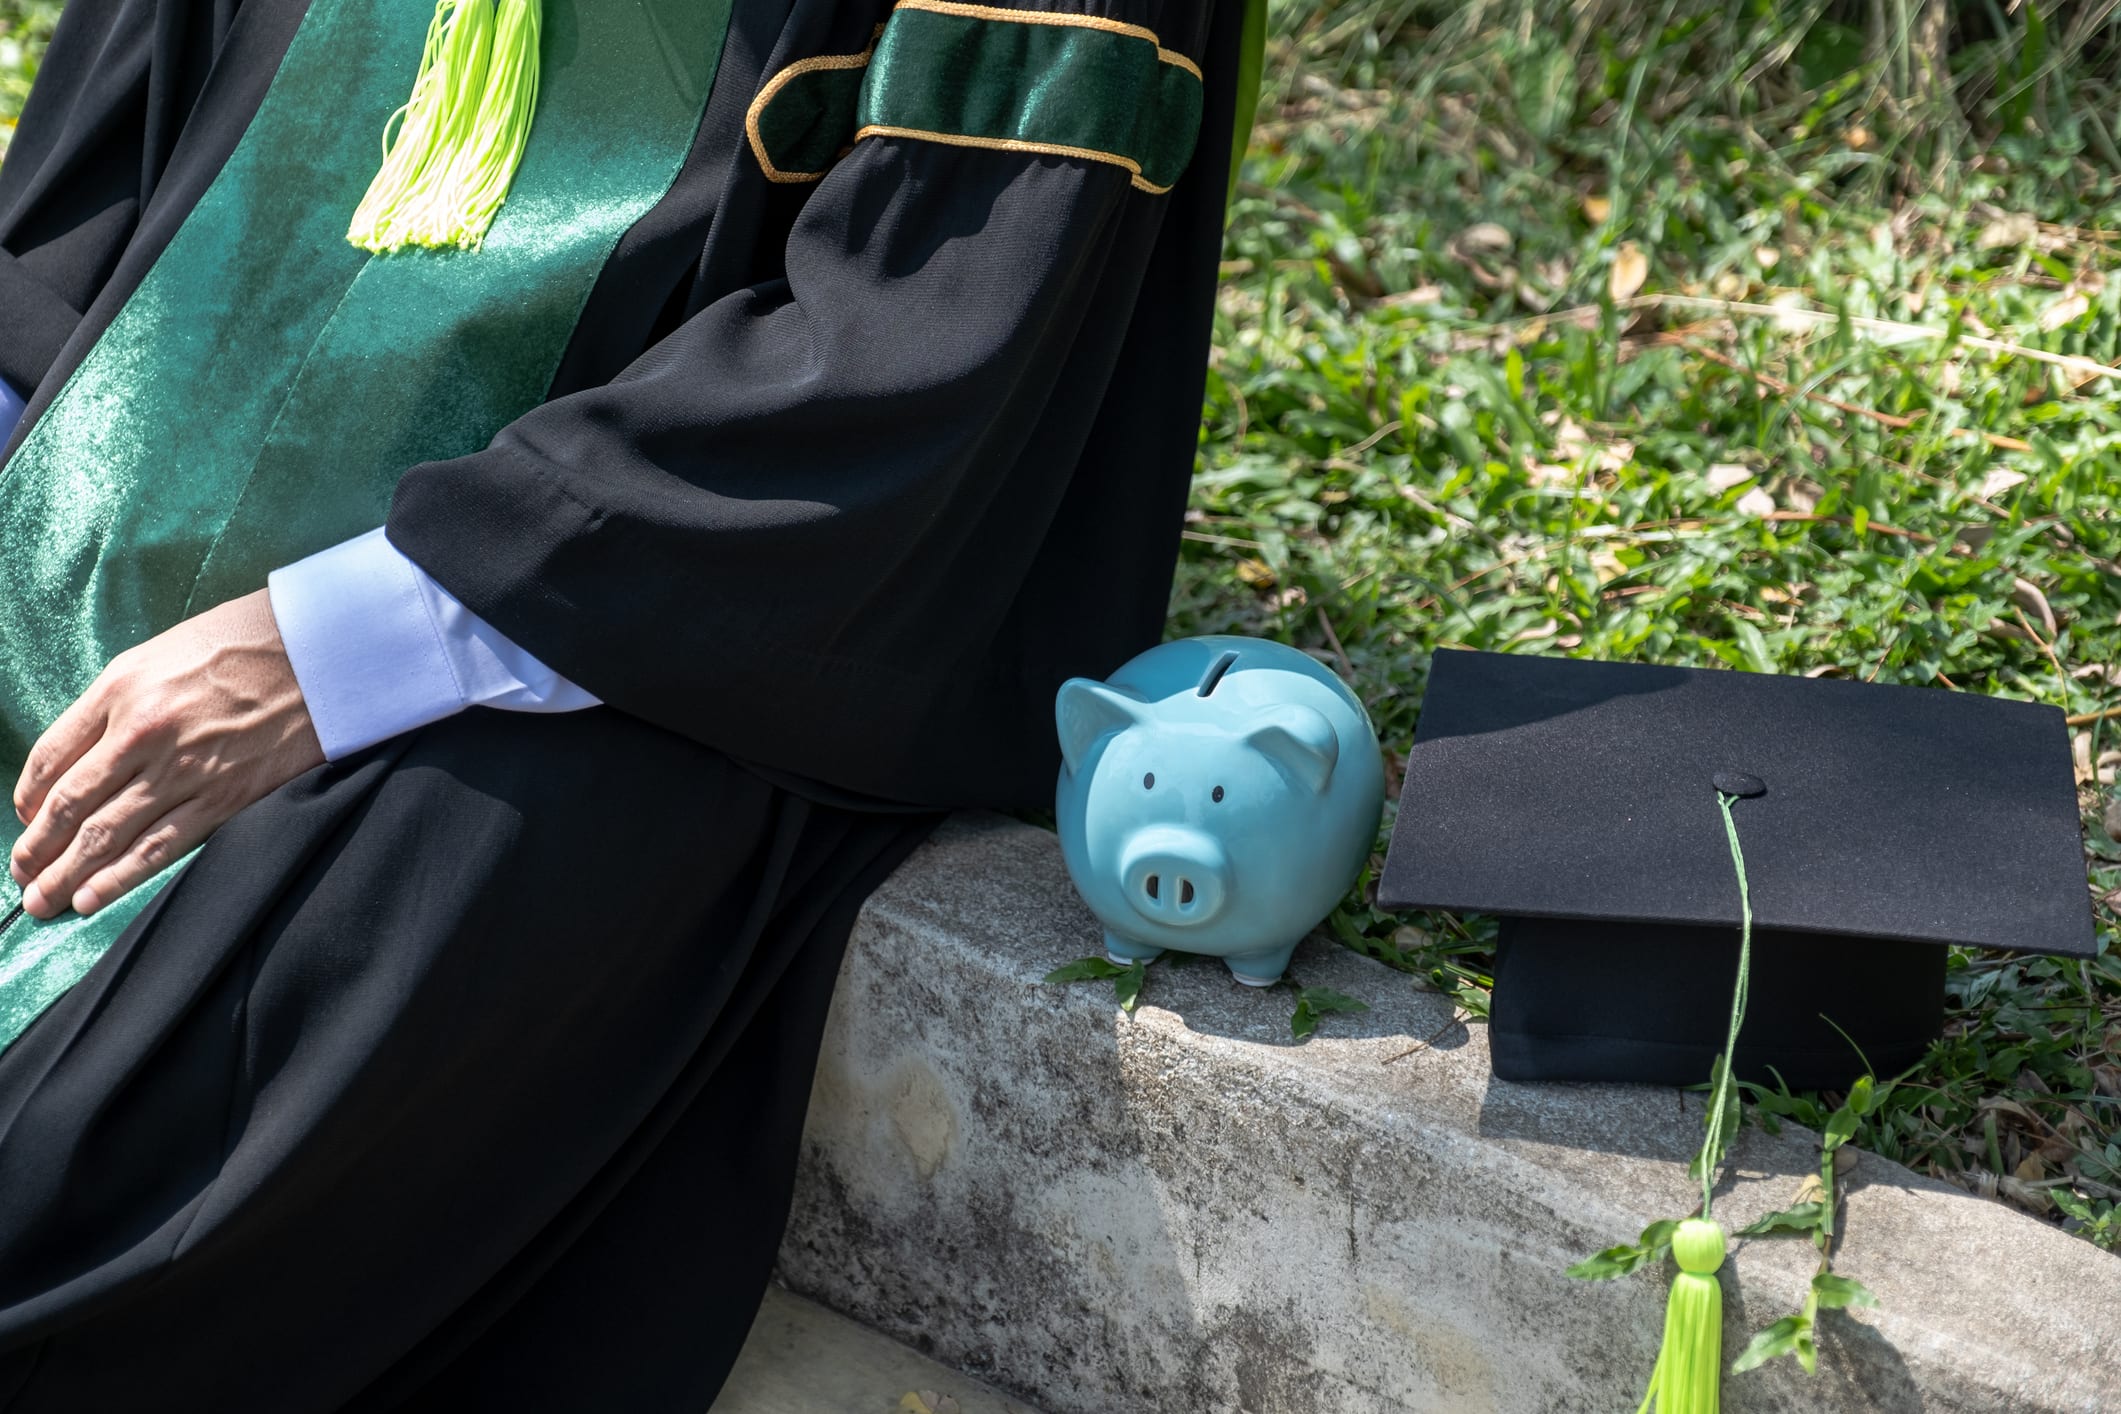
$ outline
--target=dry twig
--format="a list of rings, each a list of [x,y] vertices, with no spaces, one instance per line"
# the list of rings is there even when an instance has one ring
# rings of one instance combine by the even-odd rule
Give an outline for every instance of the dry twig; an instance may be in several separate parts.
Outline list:
[[[1949,331],[1932,326],[1810,309],[1795,305],[1775,305],[1675,294],[1644,294],[1620,303],[1621,308],[1650,308],[1673,307],[1765,318],[1820,327],[1845,324],[1863,332],[1912,341],[1954,342],[1966,348],[2043,363],[2086,378],[2121,379],[2121,369],[2076,355],[2061,354],[1999,339],[1962,333],[1954,340]]]
[[[1749,377],[1782,396],[1798,395],[1834,408],[1846,414],[1863,418],[1896,430],[1913,428],[1921,420],[1916,417],[1892,414],[1842,401],[1812,390],[1800,389],[1780,379],[1745,366],[1727,356],[1689,340],[1681,345],[1696,356]],[[1950,428],[1947,435],[1983,441],[2000,451],[2031,452],[2031,444],[2020,439],[1970,428]]]

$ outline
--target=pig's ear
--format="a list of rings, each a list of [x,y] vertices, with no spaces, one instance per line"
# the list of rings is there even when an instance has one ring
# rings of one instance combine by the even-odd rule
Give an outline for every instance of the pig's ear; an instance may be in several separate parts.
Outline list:
[[[1331,780],[1339,752],[1338,737],[1330,722],[1318,710],[1297,704],[1286,704],[1263,711],[1245,733],[1245,745],[1264,754],[1282,775],[1301,789],[1323,794]]]
[[[1086,678],[1071,678],[1060,687],[1056,700],[1056,720],[1061,750],[1071,775],[1081,769],[1100,739],[1123,730],[1141,721],[1143,701],[1105,684]]]

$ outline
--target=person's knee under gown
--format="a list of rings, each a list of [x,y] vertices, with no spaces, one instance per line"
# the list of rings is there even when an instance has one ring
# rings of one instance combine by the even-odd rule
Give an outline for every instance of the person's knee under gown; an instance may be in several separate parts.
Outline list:
[[[733,1359],[777,1246],[815,1053],[843,944],[859,901],[928,829],[932,817],[849,814],[804,801],[702,747],[604,708],[558,718],[475,712],[309,774],[228,824],[92,972],[0,1056],[0,1308],[0,1409],[204,1409],[202,1390],[251,1409],[703,1408]]]

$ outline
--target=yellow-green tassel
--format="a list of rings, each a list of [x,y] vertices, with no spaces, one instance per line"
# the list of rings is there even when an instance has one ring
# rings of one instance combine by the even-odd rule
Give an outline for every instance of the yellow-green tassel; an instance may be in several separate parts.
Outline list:
[[[507,195],[529,137],[538,93],[541,0],[438,0],[410,99],[385,125],[383,164],[351,220],[348,241],[372,252],[392,252],[408,246],[478,248]]]
[[[1721,1370],[1722,1303],[1720,1285],[1715,1275],[1725,1256],[1725,1237],[1719,1225],[1705,1218],[1682,1221],[1673,1235],[1672,1252],[1680,1268],[1671,1285],[1661,1348],[1649,1382],[1649,1391],[1637,1414],[1654,1408],[1658,1414],[1718,1414]]]

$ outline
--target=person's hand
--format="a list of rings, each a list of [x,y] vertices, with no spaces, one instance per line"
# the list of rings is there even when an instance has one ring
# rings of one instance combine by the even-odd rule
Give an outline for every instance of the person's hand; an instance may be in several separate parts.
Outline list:
[[[197,616],[114,658],[91,687],[46,730],[28,757],[12,798],[17,815],[28,827],[11,852],[10,869],[28,913],[44,920],[71,908],[84,915],[98,911],[184,855],[242,809],[325,759],[273,618],[267,592],[262,590]]]

